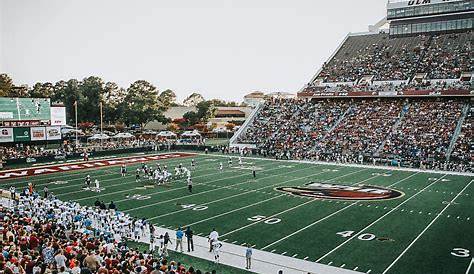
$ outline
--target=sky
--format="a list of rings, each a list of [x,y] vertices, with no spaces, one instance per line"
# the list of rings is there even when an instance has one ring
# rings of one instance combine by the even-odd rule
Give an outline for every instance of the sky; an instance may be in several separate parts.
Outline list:
[[[206,99],[216,98],[241,102],[244,95],[252,91],[296,93],[310,79],[335,50],[348,33],[368,31],[368,25],[377,23],[386,13],[386,0],[380,0],[212,0],[59,0],[0,0],[0,71],[8,73],[13,79],[15,84],[33,84],[37,82],[54,82],[73,78],[80,79],[93,75],[126,87],[136,80],[146,80],[157,86],[159,90],[173,89],[181,100],[193,92],[200,92]]]

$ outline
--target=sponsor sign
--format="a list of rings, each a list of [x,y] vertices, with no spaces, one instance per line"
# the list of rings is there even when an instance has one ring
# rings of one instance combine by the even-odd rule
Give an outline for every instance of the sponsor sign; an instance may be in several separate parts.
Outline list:
[[[31,141],[30,128],[26,127],[19,127],[17,128],[13,128],[13,133],[14,141],[17,142],[27,142]]]
[[[26,157],[26,162],[29,163],[35,163],[36,161],[36,159],[31,157],[27,158]]]
[[[352,200],[387,200],[402,197],[403,193],[396,190],[377,186],[355,185],[349,185],[335,184],[320,182],[312,182],[302,186],[279,187],[277,190],[300,196],[323,199]]]
[[[0,112],[0,119],[13,119],[13,112]]]
[[[61,134],[60,127],[58,126],[49,126],[51,127],[46,127],[46,139],[49,140],[61,140]]]
[[[0,128],[0,143],[12,142],[14,141],[13,134],[13,128]]]
[[[94,161],[82,162],[71,164],[63,164],[57,165],[43,166],[31,168],[12,170],[0,171],[0,180],[5,179],[19,178],[23,177],[54,173],[61,172],[78,170],[96,168],[102,167],[113,166],[125,164],[133,164],[151,161],[154,161],[192,156],[196,154],[186,153],[170,153],[168,154],[163,154],[151,156],[141,156],[125,158],[121,158],[106,160],[100,160]]]
[[[449,2],[461,1],[459,0],[407,0],[405,1],[400,1],[396,2],[392,1],[388,3],[387,7],[389,8],[387,9],[401,8],[408,7],[421,6],[426,5],[439,4]]]
[[[39,141],[46,140],[46,128],[44,127],[32,127],[31,129],[30,127],[31,133],[31,141]]]
[[[52,126],[61,125],[66,125],[66,112],[65,107],[52,107],[50,108],[51,114],[51,124]]]

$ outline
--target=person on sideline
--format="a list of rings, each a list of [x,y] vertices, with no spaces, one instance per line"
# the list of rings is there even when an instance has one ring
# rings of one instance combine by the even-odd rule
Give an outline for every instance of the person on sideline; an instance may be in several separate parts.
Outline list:
[[[181,228],[182,227],[179,227],[176,233],[176,244],[175,251],[179,250],[178,249],[178,245],[180,248],[180,252],[183,252],[183,247],[182,242],[184,234],[184,233]]]
[[[245,255],[246,259],[246,269],[249,270],[251,269],[251,262],[252,252],[252,248],[249,243],[247,246],[247,247]]]

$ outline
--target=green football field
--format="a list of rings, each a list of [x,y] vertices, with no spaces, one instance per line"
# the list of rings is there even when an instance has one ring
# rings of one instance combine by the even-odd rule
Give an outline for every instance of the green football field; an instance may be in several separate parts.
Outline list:
[[[228,167],[227,158],[219,155],[194,155],[196,156],[158,161],[162,164],[172,168],[181,163],[189,168],[192,158],[196,159],[197,167],[193,172],[194,190],[192,194],[187,191],[185,180],[175,180],[166,186],[150,187],[150,182],[135,182],[134,170],[142,164],[129,165],[129,175],[124,178],[120,177],[119,166],[41,175],[24,179],[6,179],[0,181],[4,189],[11,185],[24,186],[27,181],[36,183],[38,190],[42,190],[45,184],[61,200],[74,200],[84,205],[93,205],[97,198],[107,203],[113,200],[119,209],[134,216],[146,218],[157,225],[168,228],[191,225],[197,235],[207,236],[212,228],[216,228],[224,242],[238,244],[250,243],[255,248],[287,256],[367,273],[400,273],[421,274],[452,273],[456,274],[474,273],[473,257],[474,247],[474,192],[473,177],[409,171],[392,171],[380,169],[244,158],[244,164],[240,167],[234,157],[233,167]],[[304,186],[312,182],[351,187],[369,186],[379,186],[397,191],[403,195],[390,199],[373,201],[322,199],[293,195],[277,190],[278,187],[293,187]],[[93,180],[97,178],[105,189],[100,193],[82,190],[85,174],[90,174]],[[257,171],[257,178],[253,179],[251,170],[253,166]],[[225,165],[223,171],[218,170],[219,161]]]

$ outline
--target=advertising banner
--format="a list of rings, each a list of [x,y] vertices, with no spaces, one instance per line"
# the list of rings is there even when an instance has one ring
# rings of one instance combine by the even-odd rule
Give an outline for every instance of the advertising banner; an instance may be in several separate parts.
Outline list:
[[[46,127],[46,139],[49,140],[61,140],[61,135],[60,126],[48,126],[50,127]]]
[[[46,128],[44,127],[32,127],[31,130],[31,140],[34,141],[39,141],[46,140]]]
[[[66,125],[66,112],[65,107],[51,107],[51,124],[52,126],[61,125]]]
[[[14,142],[13,133],[13,128],[0,128],[0,143]]]
[[[16,142],[27,142],[31,141],[30,128],[26,127],[19,127],[17,128],[13,128],[13,134],[15,143]]]

